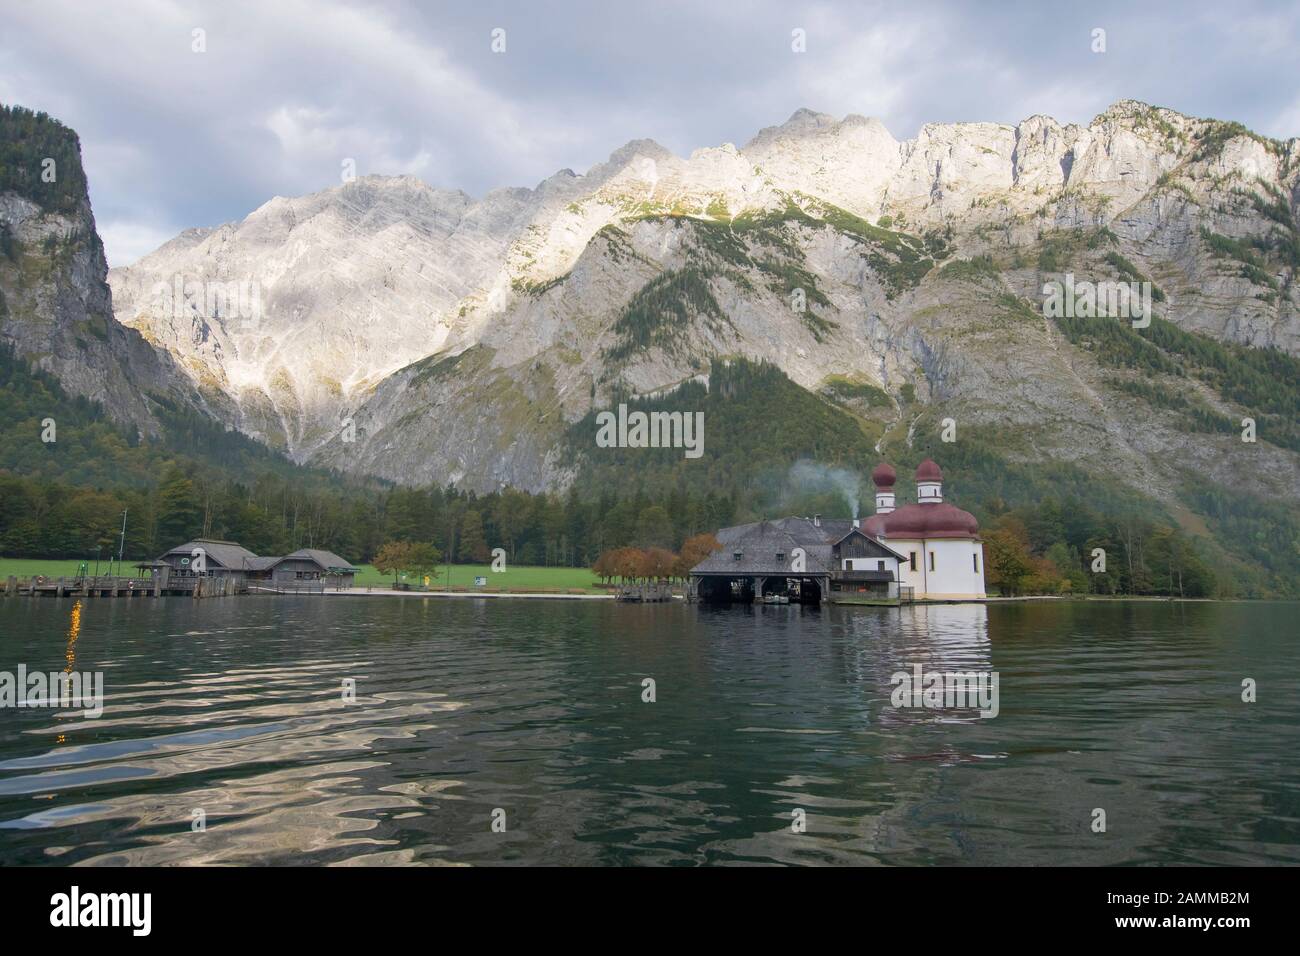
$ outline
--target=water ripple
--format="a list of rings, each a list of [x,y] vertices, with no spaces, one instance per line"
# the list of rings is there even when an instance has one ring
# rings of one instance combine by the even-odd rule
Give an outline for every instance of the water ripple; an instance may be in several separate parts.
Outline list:
[[[406,865],[521,864],[775,865],[896,864],[1234,864],[1300,862],[1300,781],[1296,753],[1300,688],[1294,605],[1061,603],[868,609],[628,607],[601,602],[269,599],[82,603],[74,648],[68,640],[70,601],[0,601],[0,668],[103,670],[106,695],[103,717],[34,709],[0,711],[0,863]],[[891,707],[891,676],[918,664],[927,670],[1000,672],[1000,715]],[[1259,703],[1239,699],[1244,677],[1258,681]],[[1107,809],[1107,833],[1091,832],[1096,807]],[[641,700],[646,677],[655,680],[656,701]],[[344,701],[345,681],[355,681],[355,700]]]

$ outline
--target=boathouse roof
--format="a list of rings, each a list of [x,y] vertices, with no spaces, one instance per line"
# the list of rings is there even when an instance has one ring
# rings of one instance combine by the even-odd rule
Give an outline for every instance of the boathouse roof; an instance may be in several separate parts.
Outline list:
[[[358,572],[359,570],[346,560],[335,553],[319,549],[300,549],[281,558],[274,559],[272,563],[277,564],[286,560],[304,560],[314,562],[324,570],[334,570],[342,572]]]
[[[781,520],[723,529],[717,536],[723,548],[692,568],[692,574],[744,575],[765,574],[769,575],[814,576],[829,573],[831,568],[831,547],[819,533],[798,535],[783,529]],[[803,548],[805,565],[801,572],[793,572],[792,565],[795,548]],[[724,541],[724,532],[731,532]],[[810,520],[807,526],[814,527]]]
[[[755,522],[722,529],[714,536],[724,545],[734,538],[743,536],[762,526],[772,528],[791,535],[804,547],[834,544],[845,536],[854,526],[852,521],[845,519],[820,519],[794,516],[766,521]]]
[[[266,571],[287,560],[307,561],[316,564],[323,570],[339,573],[358,573],[359,569],[340,556],[327,550],[304,548],[283,556],[268,556],[260,557],[237,543],[213,539],[195,539],[170,549],[156,563],[166,563],[161,560],[169,555],[189,556],[197,548],[203,548],[208,559],[220,567],[231,570]]]
[[[211,539],[195,539],[168,550],[164,555],[180,554],[188,557],[197,548],[203,549],[207,559],[216,561],[221,567],[231,570],[239,570],[248,567],[250,562],[258,558],[254,553],[234,542]]]

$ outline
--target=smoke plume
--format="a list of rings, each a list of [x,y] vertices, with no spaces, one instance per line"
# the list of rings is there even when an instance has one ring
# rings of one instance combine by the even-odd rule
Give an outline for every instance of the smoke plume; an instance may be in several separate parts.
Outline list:
[[[838,491],[849,505],[854,521],[859,518],[860,507],[859,492],[860,480],[857,474],[844,468],[829,466],[807,460],[801,460],[791,467],[787,477],[787,487],[792,492],[798,494]]]

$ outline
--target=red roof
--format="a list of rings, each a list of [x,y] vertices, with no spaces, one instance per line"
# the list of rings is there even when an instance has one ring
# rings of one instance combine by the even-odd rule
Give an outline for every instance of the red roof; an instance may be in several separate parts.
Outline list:
[[[878,464],[871,474],[871,478],[874,484],[877,488],[884,489],[892,488],[896,481],[896,472],[894,468],[887,463],[883,463]]]
[[[935,503],[919,504],[906,504],[889,514],[869,516],[862,524],[862,530],[870,536],[883,536],[887,539],[972,538],[978,537],[978,522],[971,514],[947,503]]]
[[[926,458],[918,467],[914,476],[918,482],[926,482],[933,481],[937,482],[942,480],[942,472],[939,466],[932,459]]]

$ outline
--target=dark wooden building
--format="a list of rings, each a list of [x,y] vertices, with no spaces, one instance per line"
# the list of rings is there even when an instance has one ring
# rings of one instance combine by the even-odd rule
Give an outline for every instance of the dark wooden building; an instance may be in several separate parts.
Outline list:
[[[858,528],[853,527],[833,545],[835,567],[831,580],[831,601],[837,603],[872,603],[900,600],[900,564],[906,560],[902,555],[873,539]]]
[[[267,564],[257,572],[256,579],[266,581],[280,587],[301,587],[322,586],[334,589],[347,589],[352,587],[358,569],[345,559],[332,552],[318,549],[301,549],[285,556],[258,560]]]
[[[860,531],[851,520],[823,521],[819,515],[811,518],[792,517],[726,528],[716,534],[722,548],[691,570],[688,596],[693,600],[758,602],[787,599],[793,603],[897,603],[900,599],[898,570],[903,557]]]
[[[268,586],[280,589],[322,590],[351,588],[359,569],[335,553],[318,549],[301,549],[288,555],[260,557],[237,543],[211,539],[196,539],[173,548],[154,561],[142,562],[138,567],[157,581],[162,593],[185,593],[193,591],[200,579],[220,586],[223,593],[243,593],[250,587]],[[204,591],[218,590],[205,584]]]
[[[246,590],[250,562],[257,559],[256,555],[234,542],[211,539],[194,539],[171,549],[152,562],[144,562],[139,566],[156,578],[162,578],[159,582],[160,590],[169,593],[192,592],[200,579],[227,585],[236,592]]]

